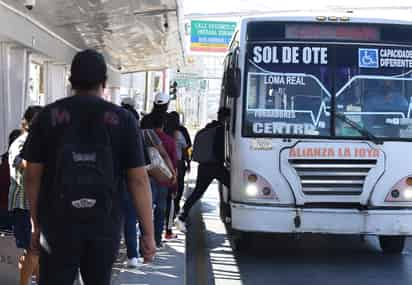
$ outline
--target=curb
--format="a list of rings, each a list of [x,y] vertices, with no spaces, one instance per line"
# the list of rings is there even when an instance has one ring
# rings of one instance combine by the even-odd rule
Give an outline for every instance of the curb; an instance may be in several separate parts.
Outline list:
[[[211,266],[209,253],[207,247],[206,229],[201,212],[201,203],[197,203],[193,208],[190,218],[191,222],[186,236],[186,244],[185,281],[185,285],[214,285],[214,280],[210,273],[211,271]]]

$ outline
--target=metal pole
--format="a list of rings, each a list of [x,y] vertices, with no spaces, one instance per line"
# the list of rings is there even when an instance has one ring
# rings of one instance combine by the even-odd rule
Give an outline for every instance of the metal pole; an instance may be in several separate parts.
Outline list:
[[[166,69],[163,69],[162,72],[162,92],[166,93],[169,87],[167,83],[169,82],[166,83]]]
[[[148,112],[148,104],[149,88],[149,73],[147,70],[145,73],[145,84],[144,107],[144,112]]]

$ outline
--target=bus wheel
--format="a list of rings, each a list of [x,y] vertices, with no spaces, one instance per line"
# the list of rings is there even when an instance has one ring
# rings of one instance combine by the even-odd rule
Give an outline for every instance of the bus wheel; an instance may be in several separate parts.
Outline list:
[[[246,251],[251,245],[252,243],[252,233],[248,233],[239,231],[233,231],[232,234],[232,241],[233,249],[238,252]]]
[[[386,254],[399,254],[403,251],[405,243],[405,236],[379,236],[379,240],[382,251]]]

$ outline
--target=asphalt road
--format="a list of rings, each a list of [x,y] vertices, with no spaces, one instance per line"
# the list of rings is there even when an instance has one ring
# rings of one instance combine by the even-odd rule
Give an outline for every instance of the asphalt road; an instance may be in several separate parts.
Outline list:
[[[271,235],[257,235],[251,247],[240,253],[233,252],[225,227],[219,218],[217,207],[217,188],[211,187],[202,201],[202,212],[203,224],[194,227],[190,235],[200,235],[201,238],[196,237],[196,249],[191,249],[190,255],[197,254],[196,260],[198,264],[196,282],[192,283],[188,280],[187,284],[262,285],[322,284],[345,285],[349,284],[376,285],[384,284],[397,285],[412,284],[412,241],[408,240],[406,249],[401,256],[389,256],[382,254],[376,238],[367,238],[363,241],[360,237],[350,236],[328,236],[306,235],[299,238]],[[198,210],[194,215],[201,215]]]

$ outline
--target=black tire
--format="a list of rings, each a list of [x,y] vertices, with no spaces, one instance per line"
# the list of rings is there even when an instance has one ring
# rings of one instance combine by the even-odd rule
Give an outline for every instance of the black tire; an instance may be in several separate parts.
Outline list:
[[[379,236],[380,247],[385,254],[401,254],[404,248],[405,244],[405,236]]]
[[[253,233],[244,232],[238,231],[232,231],[232,242],[233,250],[237,252],[243,252],[248,250],[251,246],[252,245]]]

